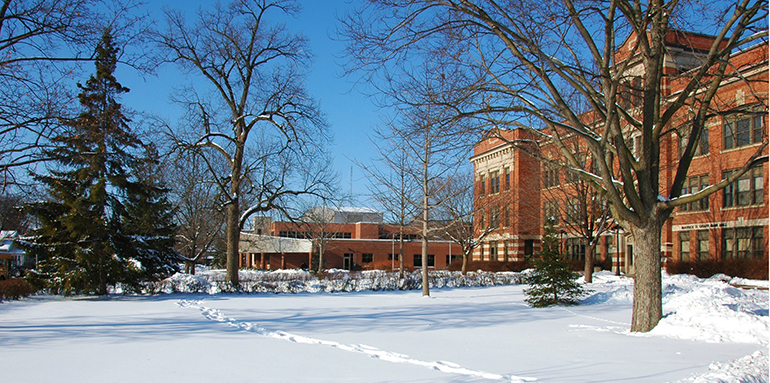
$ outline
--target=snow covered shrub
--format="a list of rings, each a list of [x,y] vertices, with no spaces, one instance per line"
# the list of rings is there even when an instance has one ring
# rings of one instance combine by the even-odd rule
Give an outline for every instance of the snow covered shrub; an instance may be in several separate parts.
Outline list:
[[[371,291],[413,290],[422,288],[421,272],[417,270],[400,276],[398,272],[391,272],[380,270],[353,272],[334,270],[316,274],[300,271],[281,270],[267,271],[241,270],[242,280],[240,287],[236,288],[224,281],[224,276],[222,270],[211,270],[192,275],[179,273],[162,281],[145,284],[144,293],[204,293],[211,294],[235,292],[242,293],[313,293],[324,292],[329,293]],[[432,288],[472,287],[519,284],[525,281],[521,273],[509,272],[492,273],[483,271],[471,272],[464,276],[459,272],[435,270],[429,272],[429,280]]]

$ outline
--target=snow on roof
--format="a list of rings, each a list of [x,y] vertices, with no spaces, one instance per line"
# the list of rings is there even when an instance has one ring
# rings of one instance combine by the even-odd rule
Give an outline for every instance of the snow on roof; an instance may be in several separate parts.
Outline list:
[[[18,232],[16,231],[6,230],[2,230],[4,231],[0,231],[0,239],[9,238],[13,238],[18,237]]]
[[[382,213],[372,208],[360,207],[329,207],[329,209],[334,210],[339,212],[358,213],[366,213],[378,214]]]
[[[239,247],[240,252],[245,253],[310,253],[312,250],[312,242],[307,239],[301,239],[281,237],[252,234],[253,233],[242,232]]]

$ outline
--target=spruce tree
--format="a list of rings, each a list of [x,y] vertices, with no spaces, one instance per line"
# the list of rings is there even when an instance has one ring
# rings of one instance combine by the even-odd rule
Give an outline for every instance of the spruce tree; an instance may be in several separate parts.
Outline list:
[[[40,226],[32,240],[25,244],[30,254],[44,260],[29,278],[56,293],[84,293],[107,294],[107,287],[119,283],[132,283],[145,272],[139,254],[146,254],[151,244],[139,239],[153,235],[129,216],[145,206],[143,202],[160,200],[162,189],[146,184],[132,173],[145,161],[137,154],[145,147],[130,128],[128,119],[117,100],[122,93],[129,92],[114,77],[118,50],[113,44],[110,30],[106,29],[96,50],[96,72],[84,85],[78,84],[80,89],[79,100],[83,111],[75,118],[63,121],[67,133],[53,138],[54,148],[46,152],[59,166],[47,175],[39,175],[35,178],[47,187],[49,200],[28,205],[27,210],[38,218]],[[169,210],[167,206],[154,205],[147,208],[157,208],[156,215]],[[174,239],[170,231],[158,234]]]
[[[121,221],[121,230],[129,241],[126,245],[121,247],[119,254],[124,257],[135,260],[138,267],[137,273],[132,279],[131,285],[135,286],[138,282],[162,278],[180,271],[179,264],[185,260],[174,248],[177,227],[174,221],[174,209],[168,198],[169,189],[164,186],[158,174],[158,154],[153,145],[147,145],[144,159],[139,164],[135,170],[138,182],[129,185],[124,205],[126,209]]]
[[[576,280],[577,276],[573,271],[570,264],[560,251],[559,246],[559,241],[556,235],[553,218],[549,218],[546,223],[542,244],[542,248],[537,257],[530,258],[530,263],[534,266],[534,270],[527,276],[527,283],[531,286],[523,291],[527,297],[525,301],[533,307],[545,307],[560,304],[572,305],[577,304],[578,299],[587,293]]]

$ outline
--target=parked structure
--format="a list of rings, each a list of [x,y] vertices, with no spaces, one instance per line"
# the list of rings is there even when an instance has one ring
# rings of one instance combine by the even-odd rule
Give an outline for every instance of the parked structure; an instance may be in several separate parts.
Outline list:
[[[296,222],[274,221],[266,217],[256,217],[254,223],[254,232],[244,232],[241,236],[241,252],[240,267],[249,267],[270,270],[292,268],[311,268],[319,250],[323,248],[324,269],[334,268],[352,270],[399,269],[399,228],[382,223],[382,213],[367,208],[344,208],[326,210],[335,214],[328,215],[326,222],[313,221],[305,222]],[[434,238],[429,241],[428,252],[428,268],[446,269],[451,261],[461,257],[462,249],[456,243],[438,238]],[[421,267],[421,242],[415,229],[405,234],[404,249],[404,268],[409,269]],[[338,222],[340,214],[353,222]],[[320,211],[312,209],[307,213]]]
[[[561,188],[575,179],[557,167],[549,167],[546,160],[555,147],[548,142],[538,140],[536,149],[524,144],[534,142],[525,129],[495,130],[475,146],[471,161],[474,165],[476,181],[476,199],[483,211],[476,219],[476,231],[493,230],[484,243],[473,255],[473,260],[517,260],[539,248],[540,228],[545,217],[558,215],[556,206],[570,206],[578,203],[570,196],[559,197],[545,191],[550,188]],[[662,235],[661,256],[682,261],[740,258],[758,258],[768,255],[768,166],[766,162],[751,170],[735,183],[701,201],[677,208],[667,222]],[[715,114],[707,125],[689,171],[683,194],[693,193],[724,178],[728,174],[744,165],[759,149],[766,155],[768,107],[768,44],[762,43],[739,52],[731,58],[727,78],[722,84],[714,103]],[[595,255],[597,262],[610,261],[614,267],[633,274],[633,238],[612,225],[601,237]],[[661,195],[667,195],[673,183],[679,158],[687,143],[677,129],[686,129],[688,116],[682,116],[661,143]],[[688,39],[669,39],[670,49],[666,64],[670,75],[686,72],[689,64],[698,58],[700,46],[710,46],[711,37],[686,33]],[[561,226],[561,235],[564,248],[577,259],[585,245],[579,237]],[[664,88],[667,96],[675,96],[682,88],[673,75]],[[629,133],[630,142],[637,143],[638,139]],[[494,197],[495,203],[486,202]]]

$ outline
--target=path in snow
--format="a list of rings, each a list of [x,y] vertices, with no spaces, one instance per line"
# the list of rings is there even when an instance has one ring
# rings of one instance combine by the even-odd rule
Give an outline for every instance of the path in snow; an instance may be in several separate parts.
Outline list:
[[[529,382],[536,381],[536,378],[497,374],[465,368],[455,363],[444,361],[435,361],[429,362],[417,360],[403,354],[381,350],[367,345],[348,345],[331,341],[327,341],[289,333],[282,331],[270,330],[252,323],[240,321],[226,316],[219,310],[203,306],[201,301],[181,300],[176,303],[181,307],[197,309],[209,320],[220,322],[244,331],[255,333],[262,336],[284,340],[289,342],[307,344],[315,344],[335,348],[345,351],[364,354],[372,358],[394,363],[405,363],[424,367],[441,372],[460,375],[479,377],[491,380],[500,380],[515,383]]]

